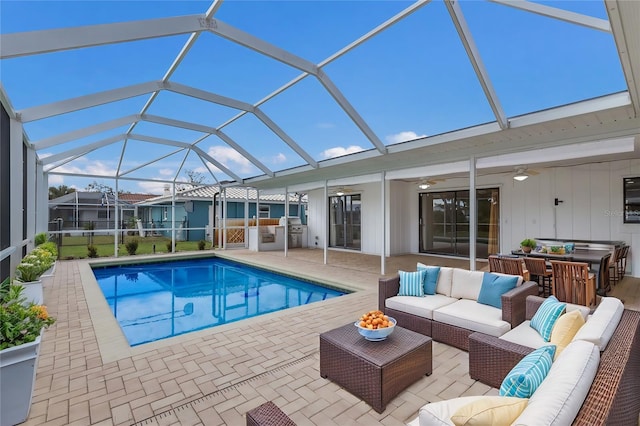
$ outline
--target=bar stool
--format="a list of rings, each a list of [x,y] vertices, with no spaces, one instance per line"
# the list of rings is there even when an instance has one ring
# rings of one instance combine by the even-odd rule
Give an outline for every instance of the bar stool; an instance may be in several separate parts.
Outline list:
[[[619,272],[618,261],[622,256],[624,246],[615,248],[614,252],[610,259],[609,263],[610,275],[610,282],[615,286],[621,279]]]
[[[551,296],[551,285],[552,273],[551,269],[547,269],[546,261],[542,258],[525,257],[524,260],[526,267],[532,278],[538,282],[539,286],[539,295],[546,297]]]
[[[489,265],[489,271],[492,272],[497,272],[502,273],[503,271],[501,260],[499,256],[495,255],[491,255],[488,257]]]
[[[596,282],[594,274],[589,272],[587,263],[579,262],[551,261],[553,278],[553,294],[562,302],[577,304],[589,307],[596,305]]]
[[[610,253],[602,257],[598,270],[591,271],[597,273],[598,281],[598,287],[596,293],[600,296],[605,296],[611,290],[610,273],[609,265],[610,263],[611,254]]]
[[[517,275],[522,276],[525,281],[529,281],[530,277],[530,271],[524,269],[522,259],[518,257],[514,258],[506,257],[501,257],[500,260],[503,268],[502,272],[506,274],[513,275]]]

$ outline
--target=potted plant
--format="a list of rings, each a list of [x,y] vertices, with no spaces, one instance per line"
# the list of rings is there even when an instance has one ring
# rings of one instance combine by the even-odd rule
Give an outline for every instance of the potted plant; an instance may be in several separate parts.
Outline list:
[[[524,253],[530,253],[533,248],[534,250],[537,246],[536,240],[527,238],[523,240],[522,240],[520,244],[521,248]]]
[[[5,279],[0,286],[0,392],[3,396],[0,400],[0,425],[11,425],[24,422],[28,416],[34,387],[41,336],[42,330],[48,327],[55,322],[54,318],[49,316],[46,307],[26,300],[23,286],[11,283],[10,279]]]

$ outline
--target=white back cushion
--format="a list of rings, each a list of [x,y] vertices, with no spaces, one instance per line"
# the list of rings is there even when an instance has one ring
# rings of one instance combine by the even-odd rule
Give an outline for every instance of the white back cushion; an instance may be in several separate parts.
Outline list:
[[[451,296],[451,288],[452,282],[453,268],[449,267],[441,267],[440,270],[437,283],[436,293],[445,295],[446,296]]]
[[[470,271],[454,267],[453,272],[451,292],[451,297],[462,299],[477,300],[482,284],[484,272],[480,271]]]
[[[512,425],[525,426],[548,425],[563,426],[572,424],[586,397],[597,372],[600,359],[600,352],[594,344],[584,341],[576,341],[569,344],[553,363],[551,368],[545,379],[536,390],[529,400],[528,406]]]
[[[590,308],[582,305],[578,305],[570,303],[566,303],[566,314],[575,310],[579,310],[582,316],[585,321],[586,322],[590,313]]]
[[[600,351],[604,350],[616,329],[624,311],[624,305],[619,299],[612,297],[603,297],[593,314],[589,317],[585,323],[574,337],[572,341],[581,340],[588,341],[596,345]]]

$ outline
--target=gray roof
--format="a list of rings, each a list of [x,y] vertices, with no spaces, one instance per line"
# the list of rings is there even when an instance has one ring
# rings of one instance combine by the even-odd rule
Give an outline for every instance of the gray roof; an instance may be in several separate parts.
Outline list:
[[[184,201],[185,200],[212,200],[215,194],[220,192],[219,186],[214,185],[185,190],[176,194],[176,200]],[[226,187],[226,196],[228,201],[237,201],[244,202],[247,197],[247,189],[242,187]],[[260,202],[279,203],[285,203],[285,194],[266,194],[260,193]],[[153,204],[166,202],[171,200],[171,195],[164,195],[158,197],[149,199],[139,204]],[[249,201],[255,202],[257,197],[257,189],[248,189]],[[289,194],[289,203],[298,203],[299,197],[295,194]],[[307,196],[305,193],[302,197],[302,203],[307,203]]]

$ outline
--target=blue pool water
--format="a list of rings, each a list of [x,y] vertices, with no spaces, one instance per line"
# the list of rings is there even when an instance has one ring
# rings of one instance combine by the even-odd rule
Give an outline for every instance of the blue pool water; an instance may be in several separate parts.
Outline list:
[[[93,273],[114,315],[118,321],[130,345],[133,346],[293,307],[340,296],[346,293],[337,290],[220,258],[209,258],[103,267],[94,267]]]

